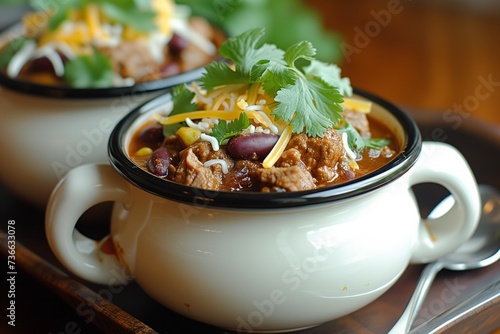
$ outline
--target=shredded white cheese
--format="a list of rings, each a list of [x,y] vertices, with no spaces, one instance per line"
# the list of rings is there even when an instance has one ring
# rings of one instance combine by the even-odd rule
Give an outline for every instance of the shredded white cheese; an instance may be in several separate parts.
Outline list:
[[[132,86],[135,84],[135,80],[134,79],[130,77],[124,78],[120,75],[117,73],[115,73],[114,72],[112,81],[114,86]]]
[[[245,107],[244,110],[249,111],[261,111],[265,108],[264,107],[263,105],[249,105]]]
[[[39,48],[32,53],[31,59],[35,59],[45,57],[49,60],[53,67],[56,76],[61,77],[64,75],[64,64],[61,58],[57,52],[53,43],[49,43]]]
[[[8,65],[7,70],[7,75],[10,77],[15,77],[18,75],[22,68],[30,58],[32,54],[36,48],[36,42],[32,40],[27,40],[24,44],[22,48],[12,57]]]
[[[229,99],[230,103],[225,110],[234,110],[236,104],[237,94],[236,94],[233,92],[229,94]]]
[[[268,126],[271,132],[275,134],[278,134],[278,129],[272,122],[265,112],[261,111],[258,111],[259,114],[268,122],[269,126]]]
[[[205,131],[205,132],[210,130],[210,124],[206,122],[201,121],[198,123],[198,127],[199,127],[201,131]]]
[[[197,100],[205,104],[209,105],[213,102],[213,98],[206,97],[205,94],[207,92],[205,92],[200,88],[196,82],[193,82],[191,86],[187,86],[188,89],[195,93],[196,100]]]
[[[237,106],[243,110],[244,110],[248,107],[248,103],[243,99],[241,99],[237,101]]]
[[[356,155],[350,148],[348,144],[348,137],[346,132],[343,132],[342,135],[342,139],[343,145],[347,155],[351,160],[355,160],[356,159]]]
[[[214,117],[204,117],[206,118],[202,118],[201,122],[207,123],[208,124],[212,126],[219,123],[219,119]]]
[[[65,57],[69,59],[73,59],[77,57],[77,56],[75,53],[67,43],[63,42],[58,42],[54,44],[56,45],[56,49],[62,53]]]
[[[380,150],[376,150],[371,148],[368,152],[369,157],[372,158],[378,158],[380,156],[381,152]]]
[[[201,122],[197,123],[193,122],[190,118],[186,118],[185,120],[187,125],[192,128],[197,129],[203,132],[207,132],[206,133],[210,131],[210,124],[209,124],[205,122]]]
[[[209,160],[204,163],[204,167],[208,167],[207,168],[215,164],[220,164],[222,168],[222,172],[225,174],[229,173],[228,172],[228,167],[226,161],[222,159],[211,159],[213,160]]]
[[[217,51],[216,47],[213,43],[191,28],[188,23],[185,19],[174,18],[172,21],[172,27],[175,32],[180,36],[193,43],[196,45],[207,54],[214,55]]]
[[[164,49],[164,45],[166,45],[170,40],[172,36],[167,36],[159,32],[150,33],[149,37],[146,42],[147,48],[154,61],[158,64],[164,63],[165,58]]]
[[[204,133],[203,132],[200,136],[201,139],[206,141],[210,142],[211,145],[213,150],[216,151],[220,150],[219,149],[219,145],[217,140],[215,137],[208,135]]]

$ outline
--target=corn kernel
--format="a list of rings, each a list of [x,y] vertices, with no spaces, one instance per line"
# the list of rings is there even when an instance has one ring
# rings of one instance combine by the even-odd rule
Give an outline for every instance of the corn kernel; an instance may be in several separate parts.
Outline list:
[[[142,147],[137,151],[135,155],[138,156],[143,157],[151,155],[153,152],[153,150],[151,148],[147,147]]]
[[[179,138],[186,147],[187,147],[193,144],[200,138],[201,132],[200,130],[194,128],[188,127],[181,127],[176,133]]]

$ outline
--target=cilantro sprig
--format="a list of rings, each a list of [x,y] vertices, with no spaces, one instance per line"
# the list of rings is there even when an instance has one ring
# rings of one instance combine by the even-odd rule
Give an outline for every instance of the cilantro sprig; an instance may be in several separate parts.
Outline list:
[[[82,55],[70,60],[65,63],[65,68],[64,79],[71,87],[80,88],[104,88],[112,86],[114,73],[110,59],[102,53],[95,50],[95,52],[89,55]]]
[[[55,8],[48,22],[48,29],[55,30],[63,22],[69,18],[72,9],[80,9],[89,4],[95,4],[99,5],[104,14],[112,21],[126,25],[129,25],[138,31],[144,32],[153,31],[156,27],[154,20],[156,15],[149,1],[127,0],[67,0],[63,1],[58,1],[50,6]],[[30,4],[36,11],[47,11],[47,2],[52,2],[45,0],[30,0]]]
[[[341,124],[343,125],[339,128],[335,130],[339,133],[347,132],[348,144],[350,148],[357,151],[361,151],[367,148],[371,148],[377,150],[381,150],[385,146],[390,145],[390,140],[386,138],[363,138],[355,128],[352,124],[346,121]]]
[[[283,62],[284,51],[280,50],[276,46],[267,44],[259,45],[259,42],[266,32],[262,29],[253,29],[235,37],[229,38],[219,47],[219,54],[232,61],[235,67],[235,71],[225,62],[212,62],[205,67],[206,72],[200,80],[202,84],[208,91],[222,85],[241,84],[249,84],[260,81],[256,78],[252,78],[252,73],[257,62],[262,61],[273,61],[277,63]],[[254,76],[259,73],[255,72]]]
[[[211,90],[221,85],[240,84],[261,84],[266,93],[276,101],[274,108],[271,113],[277,119],[281,119],[291,125],[294,133],[306,132],[310,137],[321,136],[329,128],[338,124],[342,119],[342,93],[351,94],[350,85],[347,79],[342,79],[338,68],[330,64],[324,63],[315,59],[316,50],[310,42],[304,41],[295,44],[284,51],[273,45],[262,43],[262,38],[265,33],[264,28],[255,28],[247,31],[238,36],[230,38],[221,46],[219,52],[234,64],[234,70],[225,62],[212,63],[206,67],[206,72],[200,81],[206,90]],[[309,66],[301,66],[302,61],[308,62]]]
[[[186,112],[189,112],[197,110],[198,106],[194,101],[195,93],[191,91],[187,88],[185,84],[181,84],[173,87],[171,97],[172,95],[173,108],[169,115],[170,116]]]
[[[195,102],[193,102],[195,95],[192,91],[188,90],[185,84],[181,84],[173,87],[171,97],[172,95],[173,108],[169,114],[169,116],[180,114],[186,112],[191,112],[197,110],[198,106]],[[186,122],[182,122],[174,124],[163,125],[163,133],[165,137],[168,137],[175,134],[179,128],[186,125]]]
[[[27,40],[25,37],[19,37],[21,38],[14,39],[9,42],[4,48],[0,49],[0,69],[6,69],[12,58],[19,50],[23,47]]]
[[[215,137],[221,145],[225,140],[237,135],[250,126],[251,124],[246,113],[242,112],[239,116],[240,117],[231,121],[226,121],[222,120],[212,128],[211,136]]]

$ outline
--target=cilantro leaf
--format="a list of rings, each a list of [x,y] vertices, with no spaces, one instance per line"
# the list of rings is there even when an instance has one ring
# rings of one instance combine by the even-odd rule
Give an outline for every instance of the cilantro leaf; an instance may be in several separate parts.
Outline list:
[[[265,32],[263,28],[257,28],[245,32],[238,36],[229,38],[223,43],[219,49],[220,54],[233,62],[236,70],[232,70],[226,63],[222,62],[209,64],[206,68],[206,72],[200,80],[203,87],[209,90],[221,85],[249,83],[253,82],[252,71],[255,64],[262,60],[271,61],[282,62],[284,52],[273,45],[265,44],[261,46],[259,42]]]
[[[204,67],[206,71],[200,80],[202,86],[208,90],[210,90],[214,88],[222,85],[237,84],[245,84],[249,82],[248,76],[240,72],[235,71],[229,67],[227,63],[223,62],[213,62]]]
[[[336,129],[337,132],[340,133],[346,132],[348,137],[348,143],[349,147],[353,150],[361,151],[366,148],[371,148],[377,150],[381,150],[385,146],[390,145],[390,140],[386,138],[363,138],[355,128],[350,123],[346,121],[342,128]]]
[[[213,63],[206,67],[206,72],[201,80],[203,86],[208,89],[212,89],[218,86],[233,84],[245,84],[249,85],[258,83],[274,101],[269,105],[275,118],[291,124],[295,133],[306,132],[310,137],[321,136],[329,128],[338,124],[342,119],[342,106],[343,98],[340,91],[346,92],[350,86],[349,82],[340,78],[340,72],[338,68],[315,60],[316,50],[310,42],[304,41],[294,44],[285,51],[278,49],[274,46],[260,43],[265,30],[257,28],[231,38],[224,43],[219,52],[234,63],[235,70],[231,69],[226,63]],[[304,62],[310,62],[309,66],[301,66]]]
[[[9,63],[14,55],[22,48],[27,41],[26,37],[21,37],[10,41],[6,46],[1,49],[0,50],[0,68],[5,69],[3,68],[7,68]]]
[[[316,78],[306,78],[298,76],[295,84],[286,86],[279,91],[275,98],[275,100],[281,103],[271,112],[276,118],[289,122],[293,127],[293,132],[298,133],[305,131],[309,137],[321,136],[326,130],[339,122],[342,118],[341,113],[342,109],[340,105],[342,101],[342,97],[335,88],[330,86],[320,79]]]
[[[154,21],[156,14],[152,9],[140,8],[137,6],[134,0],[99,0],[100,6],[105,14],[111,19],[119,23],[132,26],[136,30],[142,32],[147,32],[156,29],[156,25]]]
[[[72,9],[78,9],[82,7],[85,2],[82,0],[67,0],[63,1],[49,0],[30,0],[29,2],[31,7],[35,10],[41,12],[50,12],[50,17],[48,21],[48,25],[49,30],[53,30],[57,29],[59,25],[69,17],[70,11]]]
[[[170,116],[186,112],[194,111],[198,109],[198,105],[194,101],[195,93],[191,91],[187,88],[185,84],[181,84],[173,87],[171,96],[172,96],[173,107],[169,115]],[[168,137],[175,134],[180,127],[186,126],[186,122],[182,122],[174,124],[163,125],[163,136]]]
[[[297,77],[297,73],[292,69],[280,63],[268,61],[261,61],[254,66],[254,70],[252,76],[259,79],[254,80],[262,82],[262,86],[269,96],[275,96],[280,89],[285,86],[294,84]]]
[[[363,139],[364,141],[365,147],[372,148],[376,150],[380,150],[385,146],[389,145],[390,144],[390,140],[386,138],[365,138]]]
[[[211,136],[215,137],[221,145],[223,141],[239,134],[244,130],[250,126],[251,124],[246,113],[242,112],[239,116],[240,117],[231,121],[224,121],[222,120],[212,128]]]
[[[340,94],[350,96],[352,95],[352,89],[349,78],[341,78],[341,70],[337,65],[333,64],[329,64],[316,60],[311,60],[311,63],[307,66],[303,68],[306,75],[315,76],[322,78],[326,82],[330,85],[335,87],[339,90]]]
[[[316,50],[309,41],[302,41],[295,44],[288,48],[285,53],[285,60],[289,67],[295,67],[295,63],[298,59],[313,60],[316,54]]]
[[[173,109],[169,114],[169,116],[186,112],[194,111],[198,109],[198,105],[194,101],[195,93],[191,91],[187,88],[185,84],[182,84],[177,86],[173,87],[172,94]]]
[[[337,132],[340,133],[346,132],[347,134],[348,142],[348,146],[353,150],[362,151],[365,147],[365,142],[364,138],[362,138],[358,131],[353,127],[351,123],[345,121],[342,128],[336,129]]]
[[[112,86],[114,73],[110,59],[105,55],[97,51],[96,50],[93,54],[80,56],[70,60],[65,63],[65,69],[64,80],[71,86],[77,88],[104,88]]]
[[[223,56],[231,60],[235,65],[236,71],[240,72],[250,78],[251,74],[252,68],[257,62],[264,59],[267,60],[282,61],[283,55],[283,51],[279,49],[274,45],[266,44],[260,45],[260,41],[266,32],[263,28],[256,28],[247,31],[236,37],[227,39],[220,48],[219,53]]]
[[[117,22],[125,25],[129,25],[138,31],[143,32],[154,30],[156,27],[154,20],[156,14],[152,8],[145,5],[146,3],[151,7],[149,3],[145,1],[129,0],[66,0],[62,1],[52,0],[30,0],[30,4],[35,10],[39,11],[46,12],[48,8],[53,9],[48,25],[49,29],[54,31],[64,21],[68,19],[70,10],[75,9],[80,9],[91,3],[99,5],[107,17]]]

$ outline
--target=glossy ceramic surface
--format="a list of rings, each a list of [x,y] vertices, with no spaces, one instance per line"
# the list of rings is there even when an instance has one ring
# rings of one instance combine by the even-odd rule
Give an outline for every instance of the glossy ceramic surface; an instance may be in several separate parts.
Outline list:
[[[204,69],[200,68],[163,79],[124,87],[78,89],[61,86],[47,86],[9,77],[0,71],[0,100],[2,104],[0,115],[2,121],[0,135],[0,147],[5,163],[0,166],[0,181],[23,199],[41,207],[45,206],[52,190],[63,175],[70,169],[85,163],[107,162],[107,142],[114,125],[128,112],[146,101],[179,84],[200,79]],[[0,46],[6,43],[10,38],[19,36],[22,32],[18,23],[0,34]]]
[[[395,131],[403,148],[418,147],[401,153],[401,163],[359,181],[360,189],[356,189],[355,184],[317,191],[292,193],[285,197],[279,197],[275,209],[255,198],[255,194],[240,194],[239,198],[253,204],[250,208],[233,201],[224,206],[221,199],[230,197],[232,193],[210,192],[190,189],[185,197],[177,197],[171,183],[156,179],[167,190],[160,193],[135,177],[126,162],[128,158],[117,154],[111,147],[116,140],[125,146],[134,129],[156,112],[159,104],[149,103],[126,116],[111,135],[110,158],[115,166],[90,164],[73,169],[57,186],[47,207],[46,230],[49,244],[57,257],[71,272],[85,279],[102,284],[112,284],[133,278],[150,295],[168,308],[193,319],[224,328],[241,331],[270,332],[296,330],[321,324],[361,308],[385,292],[398,279],[409,263],[428,262],[452,251],[472,234],[479,218],[480,202],[476,183],[467,163],[459,152],[447,144],[428,142],[421,143],[419,135],[406,125],[396,111],[375,102],[373,115],[386,121]],[[411,187],[417,183],[432,182],[442,184],[455,196],[457,204],[444,215],[432,221],[422,221]],[[114,201],[110,236],[97,243],[75,231],[75,224],[82,213],[95,204],[106,201]]]
[[[96,98],[68,99],[36,96],[11,90],[5,87],[0,87],[0,99],[2,103],[0,110],[1,125],[0,138],[0,148],[3,158],[0,170],[0,181],[22,198],[41,207],[45,206],[52,191],[59,179],[71,169],[85,163],[107,162],[107,143],[113,127],[129,110],[160,93],[142,93],[104,98]]]

